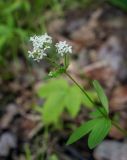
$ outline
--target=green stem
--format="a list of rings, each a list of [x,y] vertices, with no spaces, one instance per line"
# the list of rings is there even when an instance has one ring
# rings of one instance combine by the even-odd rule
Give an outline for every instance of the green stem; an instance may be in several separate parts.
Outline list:
[[[66,75],[74,82],[83,93],[89,100],[96,108],[106,119],[107,117],[108,116],[104,113],[102,112],[104,111],[100,110],[100,108],[96,106],[96,104],[94,102],[85,90],[81,87],[69,73],[65,72]]]
[[[59,65],[51,59],[47,57],[45,57],[46,60],[50,62],[53,66],[58,68],[59,67],[61,66]]]
[[[127,136],[127,131],[119,126],[114,120],[112,120],[112,124],[120,131],[125,135]]]
[[[68,68],[69,62],[69,57],[66,53],[64,57],[64,62],[65,68]]]
[[[78,86],[76,87],[80,87],[79,88],[90,101],[96,108],[96,110],[97,108],[99,112],[106,118],[107,118],[107,115],[106,115],[98,108],[94,102],[90,97],[86,91],[79,85],[69,73],[65,72],[65,74]],[[120,131],[125,135],[127,136],[127,131],[120,127],[116,122],[112,120],[112,124]]]
[[[105,113],[102,112],[99,107],[97,107],[93,100],[91,98],[88,94],[75,80],[69,73],[65,71],[65,75],[69,77],[77,86],[89,100],[96,108],[105,118],[107,118],[107,114],[106,116]],[[125,135],[127,136],[127,131],[122,128],[113,120],[111,120],[113,125],[120,131]],[[58,68],[59,67],[61,66],[59,65],[50,59],[51,58],[46,57],[46,61],[47,60],[54,66]],[[66,62],[65,63],[66,65]]]
[[[89,100],[91,103],[95,105],[94,101],[90,98],[87,92],[79,85],[69,73],[65,72],[66,75],[74,82],[85,95]]]

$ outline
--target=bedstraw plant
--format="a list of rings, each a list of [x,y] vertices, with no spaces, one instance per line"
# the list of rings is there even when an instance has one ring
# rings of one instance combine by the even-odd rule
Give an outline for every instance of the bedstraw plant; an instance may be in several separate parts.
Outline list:
[[[55,44],[53,42],[52,37],[50,37],[46,32],[45,34],[40,36],[36,36],[36,35],[30,38],[31,43],[32,41],[33,49],[30,51],[28,51],[29,55],[29,57],[33,59],[35,61],[39,62],[43,59],[47,60],[53,67],[52,71],[49,72],[48,77],[50,78],[57,77],[64,74],[65,75],[70,78],[83,94],[85,99],[86,99],[92,103],[96,111],[92,111],[90,114],[91,119],[83,124],[72,133],[67,142],[67,145],[71,144],[75,142],[87,134],[89,134],[88,139],[88,145],[90,149],[91,149],[98,145],[108,134],[112,125],[113,125],[124,134],[127,135],[127,131],[121,128],[114,120],[110,118],[109,113],[109,105],[107,97],[103,89],[100,84],[97,80],[92,80],[93,87],[97,94],[99,102],[99,105],[96,104],[94,100],[82,86],[77,82],[75,80],[68,72],[67,70],[69,65],[69,57],[71,53],[72,55],[72,46],[71,46],[65,41],[61,41]],[[56,50],[57,55],[57,59],[49,58],[51,53],[52,55],[52,51]],[[64,99],[60,99],[59,103],[60,105],[64,102],[61,101]],[[49,108],[48,112],[52,112]],[[61,61],[63,62],[61,66]],[[72,100],[75,101],[75,99]]]

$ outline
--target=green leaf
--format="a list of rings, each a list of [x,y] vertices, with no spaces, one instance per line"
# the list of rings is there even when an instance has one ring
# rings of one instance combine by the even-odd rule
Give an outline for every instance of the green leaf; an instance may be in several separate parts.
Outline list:
[[[100,143],[106,136],[108,134],[111,127],[111,121],[110,119],[102,118],[97,122],[99,123],[96,123],[96,124],[93,128],[90,134],[89,133],[88,144],[89,148],[92,149]]]
[[[45,99],[45,103],[44,106],[40,107],[36,107],[36,111],[38,111],[42,116],[46,124],[54,124],[57,122],[59,122],[60,116],[61,115],[63,111],[67,110],[67,111],[72,118],[76,117],[80,110],[83,102],[83,96],[85,97],[77,86],[73,85],[69,86],[66,80],[62,79],[51,79],[44,84],[40,86],[37,92],[38,96],[41,98]],[[58,99],[62,99],[60,103]],[[54,112],[55,110],[56,112],[55,114]],[[60,109],[60,111],[57,110]],[[54,111],[53,109],[54,107]],[[62,111],[61,109],[62,107]],[[52,114],[53,111],[53,115]]]
[[[65,90],[63,91],[67,90],[68,92],[69,87],[67,81],[63,79],[53,79],[48,81],[47,82],[47,83],[41,85],[38,90],[37,93],[39,97],[47,98],[48,97],[55,92]]]
[[[90,108],[90,109],[94,107],[94,105],[83,93],[82,95],[82,101],[84,106]],[[92,98],[90,99],[96,100],[98,98],[96,92],[92,90],[90,91],[86,91],[89,96],[90,97]]]
[[[25,30],[18,28],[16,28],[15,31],[16,35],[17,33],[22,42],[28,39],[28,34]]]
[[[54,94],[50,95],[50,96],[45,103],[43,107],[43,119],[44,123],[48,125],[49,124],[54,123],[54,124],[58,123],[58,121],[62,112],[63,112],[64,107],[63,105],[64,101],[63,100],[65,93],[63,92],[58,92],[60,93],[55,92]]]
[[[4,11],[5,14],[9,14],[14,11],[20,8],[21,7],[21,3],[23,2],[20,1],[16,1],[12,3],[11,4],[8,8],[7,6],[6,9]]]
[[[103,89],[97,80],[94,80],[93,83],[93,85],[97,93],[101,103],[102,103],[102,105],[105,109],[108,114],[109,112],[109,106],[107,96],[105,94]]]
[[[0,25],[0,36],[4,35],[5,36],[9,37],[13,31],[11,30],[13,29],[5,25]]]
[[[92,118],[100,118],[100,117],[103,117],[103,114],[108,116],[106,110],[103,108],[99,106],[98,106],[98,109],[96,109],[96,110],[90,113],[90,115]],[[102,113],[104,113],[102,114]]]
[[[1,36],[0,39],[0,51],[2,50],[2,46],[3,48],[6,42],[7,38],[6,36]]]
[[[65,100],[65,104],[68,111],[72,117],[75,117],[78,113],[80,109],[80,106],[82,102],[82,96],[81,92],[77,86],[74,86],[70,87],[70,88],[66,96]]]
[[[125,11],[127,11],[127,0],[108,0],[108,2],[115,6],[116,6],[124,10]]]
[[[94,119],[96,120],[91,120],[85,123],[75,130],[70,137],[67,142],[67,145],[69,145],[75,142],[90,132],[94,126],[98,121],[98,119]]]
[[[58,160],[58,157],[54,154],[55,155],[51,155],[48,159],[49,160]]]
[[[27,143],[25,146],[25,153],[26,157],[25,155],[26,159],[27,160],[31,160],[32,158],[32,156],[29,145]]]

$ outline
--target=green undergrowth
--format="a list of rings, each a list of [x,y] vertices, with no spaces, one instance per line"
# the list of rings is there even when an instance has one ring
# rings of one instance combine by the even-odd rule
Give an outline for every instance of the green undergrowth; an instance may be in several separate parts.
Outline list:
[[[36,111],[38,111],[41,115],[43,121],[46,125],[53,124],[58,124],[61,120],[61,116],[65,111],[73,118],[75,118],[78,114],[81,109],[81,107],[82,105],[90,109],[94,108],[93,107],[93,105],[86,96],[85,98],[84,96],[78,87],[74,85],[69,85],[69,84],[66,80],[62,79],[51,79],[47,83],[40,85],[42,86],[38,89],[37,93],[39,97],[45,100],[44,104],[41,106],[36,107]],[[97,100],[97,96],[95,92],[91,90],[92,91],[87,91],[88,95],[92,97],[93,100]]]

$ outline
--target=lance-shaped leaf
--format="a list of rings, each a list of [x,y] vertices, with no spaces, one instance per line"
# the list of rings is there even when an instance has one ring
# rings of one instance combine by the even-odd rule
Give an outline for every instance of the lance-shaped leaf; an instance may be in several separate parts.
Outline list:
[[[102,103],[102,105],[105,109],[108,114],[109,112],[109,106],[107,97],[103,89],[100,84],[97,80],[94,80],[93,83],[93,85],[97,93],[101,103]]]
[[[90,132],[94,126],[98,121],[98,119],[93,119],[95,120],[91,120],[85,123],[75,130],[70,137],[67,142],[67,145],[71,144],[75,142]]]
[[[96,124],[93,128],[90,134],[89,133],[88,144],[89,148],[92,149],[100,143],[106,136],[108,134],[111,127],[111,120],[106,118],[101,118],[98,122],[97,124],[96,122]]]

